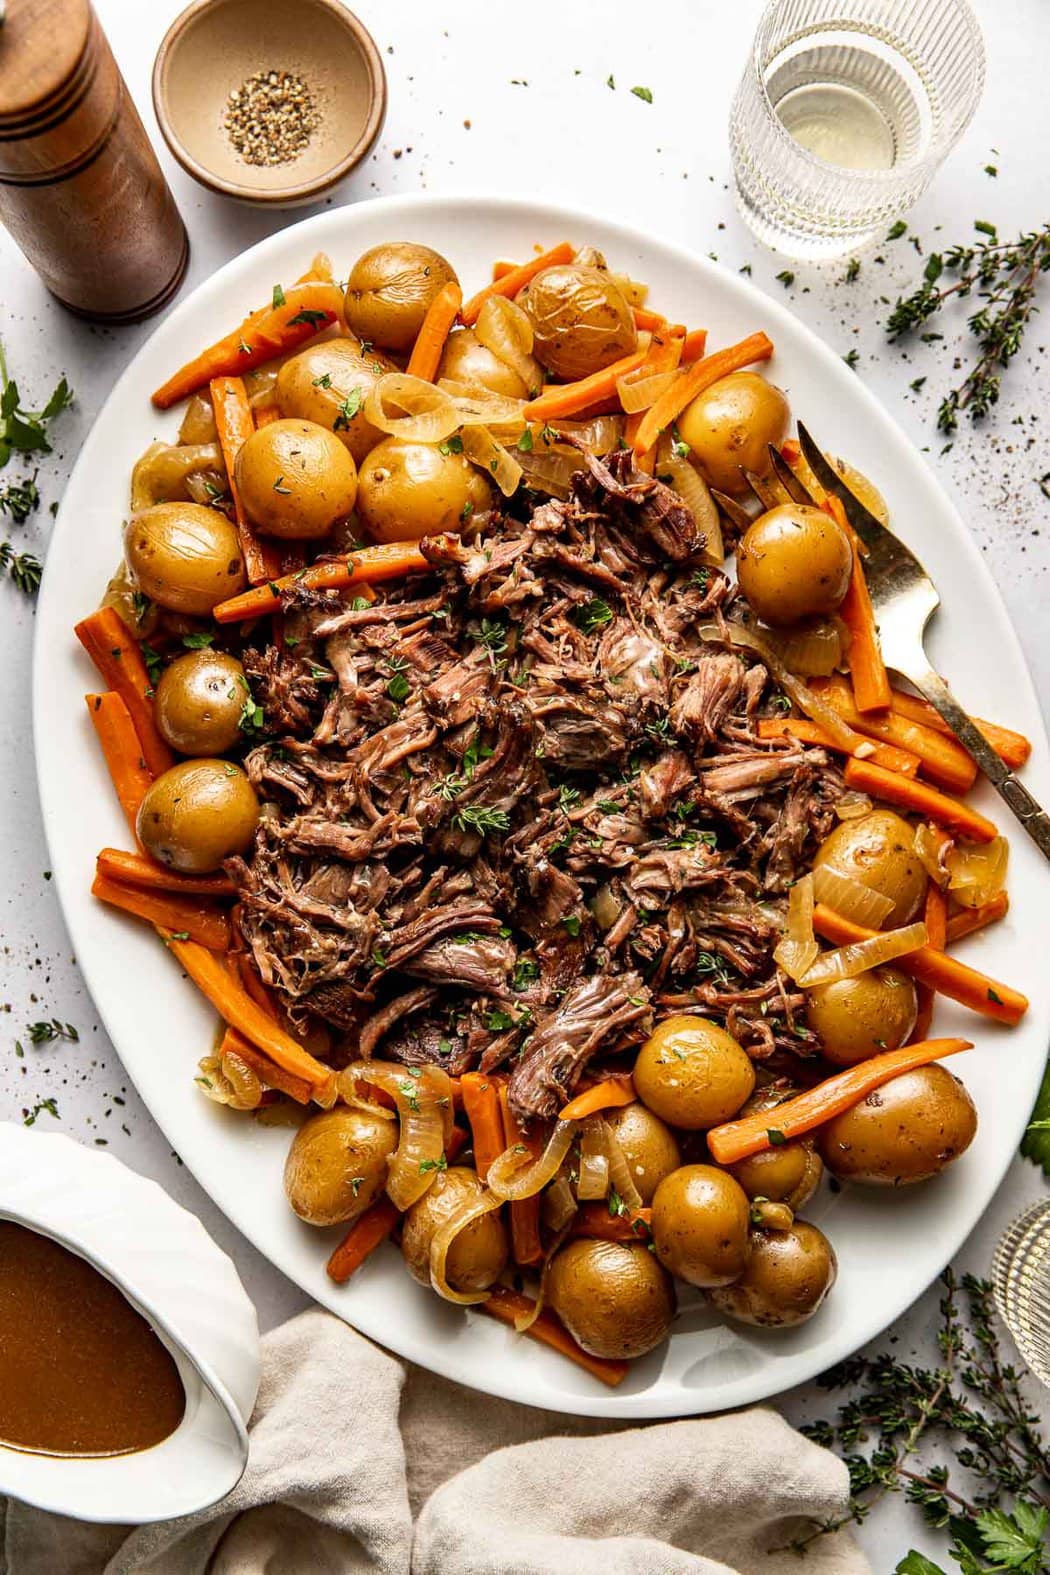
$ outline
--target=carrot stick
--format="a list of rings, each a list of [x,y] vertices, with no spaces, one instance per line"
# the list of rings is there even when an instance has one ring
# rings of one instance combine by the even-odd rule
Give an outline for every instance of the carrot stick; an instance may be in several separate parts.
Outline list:
[[[475,1165],[479,1177],[483,1182],[487,1177],[489,1166],[504,1150],[503,1127],[500,1108],[498,1079],[476,1072],[469,1072],[461,1077],[461,1092],[463,1107],[472,1131]]]
[[[619,378],[633,371],[643,363],[648,351],[647,345],[612,363],[607,367],[578,381],[562,385],[551,385],[525,407],[524,414],[528,420],[546,421],[583,414],[599,401],[616,400],[615,409],[620,408],[616,385]]]
[[[924,905],[924,919],[927,931],[927,945],[943,952],[947,941],[947,900],[941,888],[932,879],[928,882]],[[918,1007],[915,1024],[909,1037],[909,1043],[920,1042],[928,1037],[936,994],[931,987],[923,982],[916,985]]]
[[[866,745],[874,752],[864,757],[907,777],[915,777],[920,763],[918,757],[909,751],[892,745],[867,739],[847,748],[839,742],[819,724],[805,718],[775,717],[760,719],[758,730],[760,738],[793,737],[805,743],[819,746],[833,752],[853,754]]]
[[[269,580],[279,571],[280,561],[277,549],[260,540],[251,521],[247,517],[235,483],[235,463],[240,449],[257,428],[242,377],[223,376],[211,379],[209,390],[227,475],[227,482],[234,506],[236,523],[248,579],[254,585]]]
[[[142,757],[140,743],[127,708],[120,696],[112,692],[101,694],[88,694],[85,699],[114,787],[133,834],[137,838],[137,816],[142,800],[154,780]]]
[[[708,334],[707,329],[696,329],[687,333],[684,340],[681,359],[681,365],[690,365],[700,360],[704,356]]]
[[[756,332],[737,344],[718,351],[695,362],[687,373],[668,388],[647,412],[638,433],[636,452],[644,452],[654,446],[661,432],[669,428],[689,402],[707,388],[725,376],[755,362],[770,359],[775,348],[764,332]]]
[[[381,1243],[389,1237],[400,1219],[400,1213],[391,1201],[384,1197],[371,1204],[350,1227],[343,1239],[330,1256],[327,1265],[327,1274],[337,1284],[345,1283]]]
[[[909,779],[864,760],[852,758],[847,761],[844,774],[847,785],[897,806],[926,816],[957,834],[978,842],[991,841],[998,835],[997,827],[983,815],[969,806],[918,781]]]
[[[110,690],[115,691],[122,699],[130,715],[145,764],[153,776],[159,776],[175,763],[175,755],[160,735],[155,724],[152,701],[153,687],[139,647],[113,607],[104,607],[97,610],[75,625],[74,632]]]
[[[982,1015],[1014,1026],[1025,1013],[1029,1003],[1023,994],[994,980],[941,951],[925,946],[894,960],[894,965],[920,982]],[[844,918],[822,903],[816,903],[813,918],[815,932],[835,945],[844,945],[869,938],[877,933]]]
[[[461,321],[469,327],[476,322],[486,299],[495,294],[512,298],[529,282],[548,267],[570,262],[575,254],[575,248],[568,242],[563,242],[523,264],[511,268],[480,291],[464,305],[460,314]]]
[[[234,978],[221,959],[192,940],[183,941],[161,927],[161,935],[186,972],[225,1021],[261,1050],[282,1069],[307,1082],[313,1094],[330,1092],[334,1082],[334,1073],[311,1055],[266,1014]]]
[[[457,282],[449,281],[431,301],[416,339],[406,369],[408,374],[432,383],[436,377],[446,341],[462,304],[462,293]]]
[[[862,733],[908,751],[919,758],[921,770],[941,787],[953,792],[966,792],[973,786],[977,772],[974,760],[955,740],[915,722],[895,715],[891,709],[878,714],[862,714],[846,681],[834,676],[830,679],[814,680],[810,685],[851,727]]]
[[[630,1363],[624,1361],[594,1357],[582,1349],[555,1316],[544,1309],[524,1332],[526,1336],[557,1351],[610,1387],[616,1387],[628,1374]],[[512,1327],[530,1313],[535,1304],[532,1299],[506,1287],[499,1286],[492,1291],[486,1301],[478,1305],[476,1309]]]
[[[631,308],[635,324],[638,329],[654,331],[665,328],[668,324],[668,320],[664,315],[646,307],[635,306]]]
[[[840,499],[830,493],[825,499],[823,507],[843,529],[851,544],[853,565],[850,581],[839,612],[850,634],[849,663],[853,691],[858,710],[862,712],[884,709],[890,705],[890,685],[882,657],[874,614],[864,572],[859,542],[847,519]]]
[[[497,260],[493,264],[491,277],[493,282],[497,282],[509,274],[519,265],[508,260]]]
[[[643,1208],[624,1214],[612,1214],[604,1201],[581,1204],[568,1232],[571,1237],[583,1237],[620,1242],[648,1241],[651,1218],[651,1209]]]
[[[127,913],[172,930],[214,952],[227,952],[230,944],[230,924],[226,913],[211,906],[205,901],[150,891],[141,887],[126,885],[97,873],[90,890],[96,898]]]
[[[960,910],[949,918],[947,924],[947,944],[951,944],[979,931],[1003,918],[1009,909],[1009,898],[1004,890],[985,903],[976,908]]]
[[[209,384],[213,378],[244,373],[280,355],[288,353],[342,317],[342,292],[335,283],[313,280],[290,286],[283,305],[264,307],[251,314],[236,328],[185,364],[152,395],[152,402],[157,408],[165,409]]]
[[[513,1202],[509,1205],[513,1259],[519,1266],[533,1266],[542,1263],[544,1255],[540,1233],[540,1193],[528,1198]],[[523,1143],[535,1158],[541,1149],[538,1139],[527,1135],[511,1110],[506,1082],[501,1082],[498,1090],[504,1149]]]
[[[106,847],[97,854],[96,867],[98,875],[130,885],[151,890],[186,896],[232,897],[236,889],[227,876],[221,874],[193,876],[178,873],[152,859],[139,854]]]
[[[628,1073],[603,1079],[575,1097],[560,1110],[559,1119],[564,1121],[584,1119],[605,1109],[625,1106],[635,1101],[636,1095],[632,1077]]]
[[[283,1070],[265,1056],[242,1035],[232,1028],[227,1028],[220,1045],[219,1056],[227,1052],[235,1054],[254,1071],[263,1084],[286,1095],[300,1105],[310,1104],[311,1094],[310,1086],[306,1081]]]
[[[924,1041],[881,1053],[844,1070],[779,1105],[724,1124],[707,1132],[707,1147],[718,1165],[729,1165],[773,1147],[775,1143],[800,1137],[849,1109],[885,1083],[906,1072],[973,1047],[970,1041],[954,1037]]]
[[[213,611],[214,619],[221,624],[247,620],[281,610],[280,593],[300,585],[315,589],[336,589],[361,588],[361,594],[368,595],[367,584],[428,570],[430,565],[414,541],[382,544],[319,563],[269,583],[256,587],[218,605]]]
[[[1030,756],[1032,747],[1030,740],[1022,734],[994,723],[974,717],[970,719],[1007,765],[1014,769],[1024,766]],[[891,707],[893,712],[943,734],[952,736],[950,728],[933,706],[919,697],[894,689],[891,694]]]
[[[645,412],[639,411],[627,415],[624,427],[624,441],[628,447],[632,449]],[[655,448],[643,454],[635,454],[634,464],[636,469],[651,476],[655,473],[656,461],[656,452]]]

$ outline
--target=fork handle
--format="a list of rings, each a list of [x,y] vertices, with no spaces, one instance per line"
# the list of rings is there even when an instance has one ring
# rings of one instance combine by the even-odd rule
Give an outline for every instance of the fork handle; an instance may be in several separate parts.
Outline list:
[[[1050,817],[1019,779],[1005,764],[974,724],[940,676],[930,668],[918,673],[905,674],[925,698],[931,703],[1001,796],[1013,814],[1046,858],[1050,861]]]

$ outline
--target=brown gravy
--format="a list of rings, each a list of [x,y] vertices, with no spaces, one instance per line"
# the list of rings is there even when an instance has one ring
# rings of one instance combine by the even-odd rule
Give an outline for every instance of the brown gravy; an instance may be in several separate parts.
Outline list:
[[[28,1451],[65,1456],[94,1456],[130,1453],[158,1444],[176,1430],[185,1412],[185,1392],[174,1360],[144,1317],[132,1307],[120,1290],[87,1262],[53,1240],[12,1222],[0,1220],[0,1442]]]

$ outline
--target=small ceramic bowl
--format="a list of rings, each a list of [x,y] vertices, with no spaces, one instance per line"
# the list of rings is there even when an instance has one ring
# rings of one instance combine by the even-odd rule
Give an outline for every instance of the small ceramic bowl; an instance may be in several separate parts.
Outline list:
[[[88,1261],[115,1284],[152,1325],[176,1363],[186,1394],[186,1412],[177,1430],[159,1445],[130,1454],[100,1458],[72,1458],[29,1453],[0,1444],[0,1493],[66,1516],[97,1522],[151,1522],[194,1513],[224,1498],[241,1479],[248,1457],[247,1423],[254,1405],[259,1378],[259,1339],[255,1312],[232,1263],[195,1219],[153,1182],[134,1173],[112,1156],[81,1146],[66,1136],[0,1123],[0,1216],[49,1236]]]
[[[386,112],[386,77],[377,47],[362,23],[337,0],[196,0],[174,22],[163,39],[155,61],[151,88],[160,129],[174,157],[189,174],[209,189],[255,205],[294,206],[314,201],[364,159],[380,132]],[[248,162],[237,150],[225,125],[230,95],[259,72],[291,73],[305,83],[316,114],[316,127],[305,146],[287,162],[271,165]]]

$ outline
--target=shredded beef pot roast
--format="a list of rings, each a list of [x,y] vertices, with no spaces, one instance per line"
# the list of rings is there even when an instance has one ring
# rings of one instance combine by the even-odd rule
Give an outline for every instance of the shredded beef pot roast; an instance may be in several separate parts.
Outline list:
[[[520,1119],[553,1117],[592,1060],[601,1064],[643,1039],[660,1016],[693,1010],[725,1023],[753,1057],[784,1065],[819,1048],[799,1016],[801,1000],[772,961],[785,891],[829,829],[843,781],[822,750],[757,737],[757,719],[777,710],[782,699],[760,660],[698,636],[698,626],[731,617],[735,592],[723,573],[706,565],[691,514],[665,485],[634,470],[625,451],[600,460],[584,455],[569,501],[544,501],[525,517],[480,516],[465,537],[432,537],[421,544],[434,572],[385,589],[373,603],[302,590],[287,595],[280,642],[250,645],[243,660],[267,728],[246,767],[266,807],[252,853],[227,865],[239,891],[239,929],[260,973],[301,1030],[328,1024],[337,1062],[362,1054],[444,1065],[450,1072],[508,1067],[510,1100]]]

